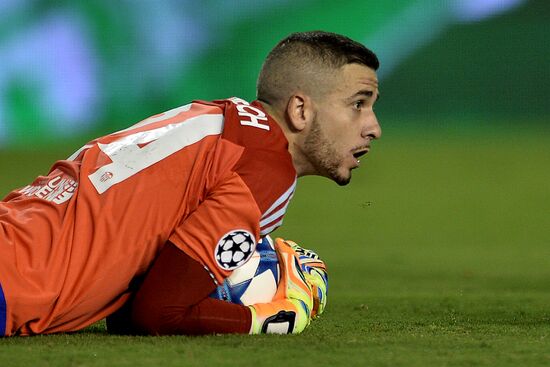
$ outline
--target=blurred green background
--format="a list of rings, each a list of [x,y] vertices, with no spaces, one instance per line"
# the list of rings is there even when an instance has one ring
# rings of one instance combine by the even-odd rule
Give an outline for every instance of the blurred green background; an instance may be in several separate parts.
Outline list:
[[[550,3],[544,0],[395,0],[386,2],[356,1],[335,2],[319,0],[299,1],[278,0],[262,1],[204,1],[199,5],[187,0],[90,1],[84,0],[3,0],[0,4],[0,147],[41,142],[57,143],[66,137],[92,136],[123,128],[151,115],[184,104],[193,99],[211,99],[237,96],[253,101],[255,94],[255,79],[265,56],[278,40],[295,31],[320,29],[342,33],[362,42],[377,52],[381,60],[380,76],[382,99],[376,109],[384,127],[399,130],[408,126],[431,128],[435,125],[455,125],[469,129],[508,122],[523,127],[537,123],[546,125],[550,110],[549,34],[547,16],[550,12]]]
[[[93,137],[121,129],[147,117],[197,99],[236,97],[254,100],[256,77],[264,57],[277,41],[293,31],[320,29],[343,33],[366,44],[380,56],[380,100],[375,107],[384,132],[345,189],[323,179],[302,178],[279,234],[315,249],[328,263],[332,289],[326,316],[299,339],[255,339],[256,361],[280,363],[286,356],[266,360],[263,353],[272,353],[274,343],[285,350],[313,350],[304,365],[318,365],[327,361],[363,366],[366,361],[386,366],[411,365],[549,365],[550,305],[550,92],[550,2],[543,0],[492,0],[296,1],[178,1],[131,0],[113,2],[105,0],[42,1],[4,0],[0,2],[0,196],[46,172],[55,159],[65,158]],[[108,339],[95,328],[72,341],[59,338],[5,341],[7,345],[36,364],[47,365],[40,351],[47,349],[53,361],[65,358],[68,365],[112,365],[113,360],[131,365],[179,363],[182,353],[196,356],[197,366],[210,359],[221,365],[235,362],[250,363],[250,354],[240,354],[228,361],[221,350],[248,343],[234,336],[220,339]],[[167,357],[155,353],[157,343],[169,345]],[[105,357],[105,363],[90,358],[91,354]],[[6,353],[3,362],[12,361],[13,353]]]

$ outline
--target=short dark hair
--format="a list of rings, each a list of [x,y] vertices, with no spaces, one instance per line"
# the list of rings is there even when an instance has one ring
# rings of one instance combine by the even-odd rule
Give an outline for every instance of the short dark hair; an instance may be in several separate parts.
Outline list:
[[[347,64],[355,63],[364,65],[376,71],[379,67],[379,61],[376,54],[362,44],[340,34],[322,31],[294,32],[282,40],[273,48],[266,58],[259,75],[257,83],[257,98],[272,104],[283,97],[285,87],[290,87],[293,83],[302,87],[298,76],[311,77],[316,70],[323,72],[339,68]]]
[[[362,64],[376,70],[379,68],[379,61],[376,55],[370,50],[362,44],[342,35],[334,33],[322,31],[311,31],[309,32],[301,32],[293,33],[279,42],[269,54],[267,58],[275,57],[280,53],[284,53],[284,49],[288,47],[292,44],[297,43],[309,48],[311,52],[332,66],[337,67],[352,63],[357,63]]]

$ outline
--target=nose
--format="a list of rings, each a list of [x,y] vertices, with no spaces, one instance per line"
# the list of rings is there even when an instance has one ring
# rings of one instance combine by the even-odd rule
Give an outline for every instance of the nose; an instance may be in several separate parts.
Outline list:
[[[375,114],[373,110],[372,113],[367,116],[362,132],[362,137],[366,138],[367,137],[371,137],[371,139],[378,139],[382,136],[382,131]]]

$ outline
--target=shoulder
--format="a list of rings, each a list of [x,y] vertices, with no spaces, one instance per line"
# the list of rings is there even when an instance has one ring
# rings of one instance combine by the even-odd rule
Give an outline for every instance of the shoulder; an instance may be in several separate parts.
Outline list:
[[[262,235],[266,234],[279,225],[296,186],[296,173],[288,147],[288,142],[278,124],[264,111],[259,103],[249,103],[240,99],[235,98],[223,101],[227,104],[224,113],[225,118],[222,139],[238,146],[242,149],[242,153],[233,168],[250,190],[262,215],[261,226]]]
[[[255,102],[251,104],[244,100],[239,98],[234,97],[229,99],[215,102],[224,104],[224,114],[225,120],[224,125],[223,138],[248,149],[254,149],[268,147],[275,149],[288,149],[288,143],[281,129],[275,120],[263,110],[261,104]]]
[[[223,106],[218,104],[202,102],[203,101],[193,101],[193,102],[149,117],[128,128],[109,135],[108,137],[118,139],[121,137],[136,134],[141,134],[150,131],[155,131],[159,135],[163,135],[173,131],[184,123],[187,126],[193,125],[194,122],[205,120],[223,120]],[[197,127],[193,126],[194,129],[201,129],[201,123],[196,123]],[[219,133],[221,133],[221,122],[220,124]]]

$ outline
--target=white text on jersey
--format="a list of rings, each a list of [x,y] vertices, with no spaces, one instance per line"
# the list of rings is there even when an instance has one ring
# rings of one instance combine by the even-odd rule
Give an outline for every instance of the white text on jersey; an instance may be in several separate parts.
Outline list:
[[[269,131],[270,129],[269,125],[260,123],[260,121],[267,121],[268,119],[265,113],[256,107],[250,106],[248,102],[239,98],[232,98],[231,101],[235,104],[238,111],[238,115],[242,118],[246,118],[246,120],[241,119],[240,124],[244,126],[250,126],[262,129]]]
[[[52,202],[56,204],[61,204],[70,199],[78,186],[78,183],[71,178],[58,176],[51,179],[46,184],[34,186],[33,185],[29,185],[19,190],[19,193],[29,197],[34,196],[41,199]]]

